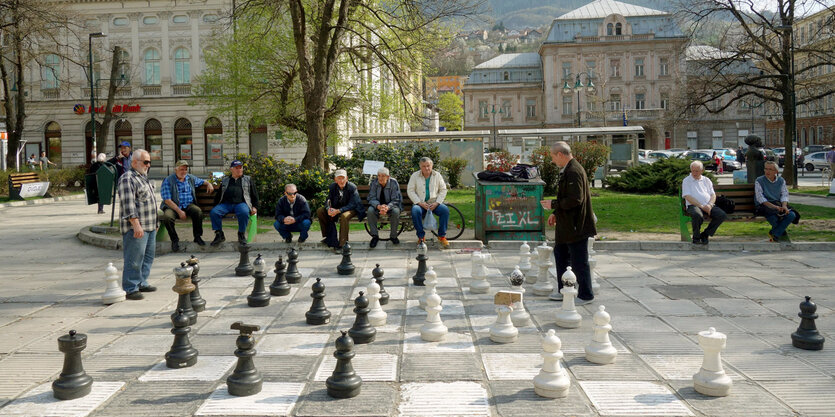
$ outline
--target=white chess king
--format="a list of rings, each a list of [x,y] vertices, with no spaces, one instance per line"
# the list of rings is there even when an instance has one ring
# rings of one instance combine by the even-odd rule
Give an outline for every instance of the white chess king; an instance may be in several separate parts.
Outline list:
[[[561,367],[560,360],[564,357],[561,348],[561,340],[556,335],[555,330],[549,329],[542,341],[543,351],[542,355],[543,359],[543,366],[538,375],[534,378],[533,382],[536,394],[543,397],[550,398],[562,398],[567,396],[570,386],[570,379],[567,374],[566,370]]]
[[[726,345],[726,335],[717,331],[712,326],[706,331],[701,331],[698,336],[699,344],[702,348],[704,352],[704,358],[700,371],[693,376],[694,387],[697,392],[709,396],[727,396],[732,386],[732,380],[725,372],[722,365],[720,352]]]

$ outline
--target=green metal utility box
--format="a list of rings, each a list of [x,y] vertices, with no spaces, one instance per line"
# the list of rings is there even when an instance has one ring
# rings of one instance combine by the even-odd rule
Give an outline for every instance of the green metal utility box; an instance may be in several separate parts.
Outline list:
[[[116,167],[109,163],[105,163],[96,171],[96,182],[98,190],[98,203],[105,205],[113,204],[113,202],[117,177]]]
[[[493,182],[476,179],[475,216],[475,238],[486,244],[491,240],[545,241],[545,228],[546,222],[540,202],[542,200],[545,182],[540,179],[534,179],[527,182]]]

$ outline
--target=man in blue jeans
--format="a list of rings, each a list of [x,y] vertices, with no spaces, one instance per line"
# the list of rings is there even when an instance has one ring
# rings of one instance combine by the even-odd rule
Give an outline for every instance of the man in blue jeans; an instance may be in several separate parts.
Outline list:
[[[286,185],[284,195],[278,201],[276,206],[274,227],[285,241],[287,243],[292,243],[292,236],[291,232],[299,232],[299,243],[304,243],[308,237],[308,232],[312,223],[311,218],[311,212],[307,201],[304,196],[298,194],[296,185],[291,183]]]
[[[243,175],[243,163],[239,160],[233,160],[230,165],[231,175],[223,177],[221,181],[221,187],[216,198],[218,203],[210,212],[212,228],[215,232],[215,237],[210,246],[216,247],[226,240],[222,229],[222,218],[230,212],[234,212],[238,222],[238,241],[240,245],[246,245],[246,230],[250,215],[257,214],[258,196],[257,191],[249,176]]]
[[[155,238],[158,218],[157,211],[159,204],[156,199],[152,183],[148,180],[147,173],[151,163],[149,153],[141,149],[137,149],[131,162],[129,170],[119,178],[118,189],[118,194],[120,201],[120,231],[123,237],[123,247],[124,261],[122,281],[122,285],[127,294],[127,298],[131,300],[140,300],[144,298],[141,292],[151,292],[157,290],[147,282],[155,256]]]
[[[765,175],[758,177],[755,182],[755,194],[756,212],[764,216],[771,225],[773,229],[768,233],[771,242],[776,242],[781,241],[790,242],[788,236],[785,232],[789,224],[795,221],[796,214],[788,208],[788,198],[789,194],[784,178],[778,176],[778,164],[772,161],[766,161],[764,169]]]
[[[433,161],[427,157],[422,157],[419,162],[420,170],[412,174],[409,180],[407,190],[408,195],[413,204],[411,211],[411,215],[419,243],[425,241],[425,232],[423,228],[423,218],[429,210],[439,217],[438,240],[444,250],[449,247],[449,243],[445,236],[449,217],[449,208],[443,204],[447,192],[447,188],[444,179],[438,171],[433,170]]]

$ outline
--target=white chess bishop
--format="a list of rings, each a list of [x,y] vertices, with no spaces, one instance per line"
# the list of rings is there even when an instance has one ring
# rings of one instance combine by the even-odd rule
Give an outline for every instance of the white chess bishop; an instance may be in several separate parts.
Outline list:
[[[368,318],[372,326],[376,327],[385,326],[387,319],[387,313],[382,308],[380,301],[381,297],[379,284],[377,284],[375,279],[371,278],[367,288],[367,298],[370,300]]]
[[[492,341],[496,343],[511,343],[516,341],[518,337],[518,329],[516,329],[510,319],[510,315],[513,311],[512,307],[501,305],[496,307],[497,318],[489,330],[489,336]]]
[[[518,266],[520,270],[526,273],[531,270],[531,261],[530,263],[531,258],[530,247],[525,240],[520,247],[519,252],[520,259],[519,262],[519,266]]]
[[[102,303],[108,305],[123,301],[126,299],[126,293],[122,288],[120,282],[120,278],[117,270],[112,263],[109,263],[105,270],[105,275],[106,289],[102,296]]]
[[[711,326],[709,330],[700,332],[698,336],[700,345],[704,352],[704,356],[702,365],[698,373],[693,376],[694,388],[697,392],[709,396],[728,396],[732,386],[732,380],[725,372],[722,365],[721,356],[720,352],[726,345],[727,338],[725,334],[718,332]]]
[[[563,298],[561,309],[556,312],[556,325],[565,328],[575,328],[580,327],[582,320],[582,316],[577,312],[575,304],[575,298],[578,292],[576,288],[576,277],[569,266],[563,275],[562,279],[564,285],[561,291]]]
[[[591,343],[585,347],[585,351],[586,359],[590,362],[600,364],[610,364],[615,362],[617,355],[617,350],[612,344],[609,337],[609,332],[613,329],[610,323],[611,317],[605,310],[605,306],[601,305],[593,316],[594,330],[594,334]]]
[[[480,252],[474,252],[472,259],[472,279],[470,285],[470,293],[479,294],[487,293],[490,288],[490,284],[486,279],[488,271],[485,264],[487,255]]]
[[[430,292],[427,297],[426,316],[425,323],[421,326],[420,331],[421,339],[426,341],[433,342],[442,341],[449,330],[443,323],[440,314],[442,310],[441,304],[442,300],[440,296],[436,292],[435,287],[431,287]]]
[[[556,335],[555,330],[549,329],[542,341],[543,351],[542,355],[543,359],[543,366],[539,373],[533,380],[534,388],[537,395],[548,398],[563,398],[567,396],[570,386],[570,379],[565,369],[561,368],[560,361],[563,357],[561,349],[561,340]]]
[[[539,268],[539,274],[532,289],[534,295],[543,296],[547,296],[553,291],[554,287],[550,279],[550,267],[554,264],[551,260],[553,252],[553,249],[543,242],[544,243],[536,248]]]
[[[425,285],[424,294],[420,296],[418,300],[421,308],[425,308],[427,298],[431,291],[429,290],[436,288],[438,284],[437,278],[437,274],[434,270],[432,266],[428,266],[428,269],[425,274],[425,278],[424,285]]]

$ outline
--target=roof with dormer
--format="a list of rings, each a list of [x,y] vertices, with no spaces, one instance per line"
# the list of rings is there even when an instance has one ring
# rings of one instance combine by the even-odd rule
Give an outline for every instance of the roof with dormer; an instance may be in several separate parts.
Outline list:
[[[541,66],[540,55],[534,52],[535,53],[519,53],[503,54],[482,63],[476,66],[475,69],[488,69],[511,68],[520,68],[539,67]]]
[[[556,18],[555,20],[582,19],[597,19],[604,18],[612,14],[618,14],[625,17],[632,16],[642,16],[665,15],[670,14],[666,12],[617,1],[611,0],[596,0],[584,6],[569,12]]]

